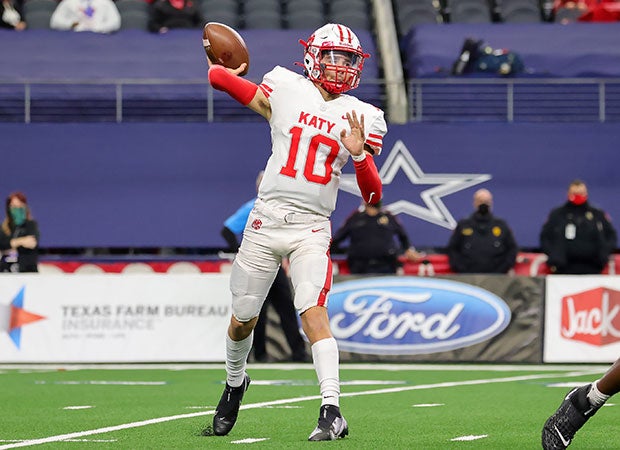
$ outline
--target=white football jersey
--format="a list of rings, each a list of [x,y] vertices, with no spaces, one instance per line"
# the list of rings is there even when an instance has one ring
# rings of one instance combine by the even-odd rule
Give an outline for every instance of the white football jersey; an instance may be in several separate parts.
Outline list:
[[[329,218],[335,207],[341,172],[350,155],[340,141],[340,132],[344,129],[351,132],[345,113],[355,111],[360,120],[363,113],[366,138],[366,143],[372,147],[376,156],[381,150],[383,136],[388,132],[383,111],[352,96],[344,94],[333,100],[326,102],[314,84],[304,76],[278,66],[265,75],[259,87],[269,100],[272,112],[270,121],[272,145],[272,153],[267,163],[257,196],[269,205],[291,212],[315,213]]]

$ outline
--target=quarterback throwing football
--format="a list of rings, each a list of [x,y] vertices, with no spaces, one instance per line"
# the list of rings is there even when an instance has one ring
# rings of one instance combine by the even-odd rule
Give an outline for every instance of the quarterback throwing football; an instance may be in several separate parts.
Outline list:
[[[289,258],[295,306],[300,315],[303,329],[309,340],[322,398],[318,424],[308,439],[312,441],[334,440],[348,435],[348,425],[340,411],[339,357],[337,343],[331,334],[327,310],[327,298],[332,282],[332,265],[329,252],[331,236],[330,216],[335,207],[341,171],[350,156],[353,160],[357,182],[365,202],[374,203],[381,199],[383,188],[372,156],[380,153],[386,129],[383,111],[344,93],[358,86],[364,61],[369,55],[364,53],[357,37],[347,26],[329,23],[314,32],[307,42],[300,41],[304,48],[304,76],[279,66],[265,74],[260,86],[238,76],[245,67],[245,63],[233,70],[209,62],[209,81],[214,88],[223,91],[267,120],[271,128],[272,149],[258,193],[258,197],[246,225],[242,242],[231,272],[232,315],[226,339],[226,385],[212,422],[215,435],[227,435],[236,422],[242,398],[250,383],[246,370],[246,361],[252,345],[252,333],[263,303],[283,258]]]

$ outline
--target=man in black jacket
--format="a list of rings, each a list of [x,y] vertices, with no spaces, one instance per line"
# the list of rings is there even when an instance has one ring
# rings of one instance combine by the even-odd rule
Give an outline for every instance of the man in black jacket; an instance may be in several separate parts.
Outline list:
[[[600,274],[608,263],[609,257],[617,245],[617,236],[616,231],[604,211],[589,204],[588,199],[588,192],[586,184],[580,180],[575,180],[570,183],[568,190],[568,201],[563,205],[552,210],[542,229],[540,236],[540,243],[542,250],[548,257],[547,264],[552,273],[563,274]]]
[[[418,252],[411,246],[406,232],[397,218],[387,211],[382,210],[380,202],[373,204],[365,203],[363,211],[355,211],[335,233],[332,240],[332,253],[340,252],[339,245],[345,240],[349,239],[349,246],[346,252],[350,274],[396,274],[400,265],[399,258],[401,254],[409,261],[418,262],[426,255]]]
[[[515,265],[518,248],[511,229],[504,220],[496,217],[491,212],[493,199],[492,194],[486,189],[480,189],[474,193],[473,201],[474,213],[469,217],[459,221],[449,241],[447,250],[451,270],[456,273],[506,273]]]

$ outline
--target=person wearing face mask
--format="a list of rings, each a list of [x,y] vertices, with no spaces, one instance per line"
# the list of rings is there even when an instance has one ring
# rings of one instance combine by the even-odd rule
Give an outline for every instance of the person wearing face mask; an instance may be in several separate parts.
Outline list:
[[[339,229],[334,232],[331,247],[331,253],[346,253],[348,267],[351,274],[397,274],[401,264],[400,259],[401,255],[408,261],[421,262],[427,254],[418,251],[411,245],[406,231],[398,219],[388,211],[381,208],[381,202],[363,204],[363,209],[357,210],[350,215]],[[349,242],[348,248],[342,250],[339,245],[345,241]]]
[[[506,273],[515,266],[518,249],[512,230],[504,220],[496,217],[492,213],[493,196],[488,189],[480,189],[474,193],[473,200],[474,211],[472,215],[459,221],[450,238],[447,249],[450,267],[454,273]]]
[[[6,217],[1,226],[0,237],[0,248],[2,255],[0,266],[0,271],[9,272],[38,272],[38,251],[39,231],[37,222],[33,218],[26,197],[22,192],[13,192],[6,198]]]
[[[608,263],[609,257],[617,245],[617,234],[606,213],[602,210],[591,205],[588,201],[588,192],[586,184],[581,180],[574,180],[569,185],[566,203],[552,210],[542,228],[540,235],[540,244],[542,251],[548,256],[547,265],[552,273],[561,274],[600,274]]]

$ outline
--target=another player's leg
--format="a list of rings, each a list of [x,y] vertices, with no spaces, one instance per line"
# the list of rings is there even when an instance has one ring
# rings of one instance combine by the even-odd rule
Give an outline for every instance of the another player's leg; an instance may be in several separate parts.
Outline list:
[[[250,383],[250,379],[246,372],[247,360],[252,344],[252,333],[265,298],[278,267],[278,262],[270,259],[269,255],[261,252],[266,250],[244,241],[232,267],[230,285],[232,296],[232,315],[226,339],[226,386],[218,404],[213,420],[213,431],[215,435],[227,435],[235,425],[243,396]],[[253,264],[248,264],[248,259]]]
[[[542,433],[542,445],[545,450],[566,449],[579,429],[595,414],[610,397],[620,391],[620,360],[617,360],[601,379],[593,383],[571,390],[553,415],[545,422]]]
[[[590,389],[591,385],[585,385],[570,391],[554,414],[548,418],[544,425],[542,433],[542,445],[544,450],[562,450],[568,447],[576,433],[585,423],[598,409],[592,406],[587,399],[587,394]]]

